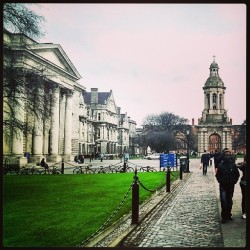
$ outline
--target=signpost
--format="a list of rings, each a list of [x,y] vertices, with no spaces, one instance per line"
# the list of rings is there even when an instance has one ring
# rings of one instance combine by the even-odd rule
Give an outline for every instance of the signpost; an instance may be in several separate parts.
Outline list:
[[[160,154],[160,169],[161,171],[161,167],[177,167],[177,158],[176,154]]]

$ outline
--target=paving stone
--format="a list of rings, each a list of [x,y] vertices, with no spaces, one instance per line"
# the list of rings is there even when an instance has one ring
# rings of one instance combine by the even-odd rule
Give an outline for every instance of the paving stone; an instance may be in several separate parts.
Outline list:
[[[196,173],[192,173],[186,184],[176,196],[172,202],[167,201],[157,208],[155,214],[161,214],[159,218],[153,217],[148,220],[143,221],[141,225],[137,227],[137,232],[133,232],[133,236],[128,236],[124,241],[121,246],[128,247],[223,247],[223,239],[218,214],[218,205],[216,197],[214,182],[212,172],[210,172],[205,176],[201,176]],[[147,239],[146,242],[143,240]]]

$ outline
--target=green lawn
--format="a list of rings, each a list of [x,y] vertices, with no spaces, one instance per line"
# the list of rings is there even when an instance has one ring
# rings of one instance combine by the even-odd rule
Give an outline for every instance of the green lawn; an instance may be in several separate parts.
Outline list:
[[[64,175],[7,175],[3,177],[4,196],[3,203],[3,242],[5,247],[50,247],[75,246],[80,243],[103,225],[120,203],[133,181],[134,173],[122,173],[120,174]],[[162,183],[166,186],[165,179],[165,172],[159,172],[153,173],[138,173],[139,180],[149,189],[154,189]],[[130,191],[125,203],[111,222],[113,222],[131,210],[132,191]],[[140,203],[149,198],[152,193],[144,190],[140,185]],[[178,172],[173,171],[170,179],[178,177]]]

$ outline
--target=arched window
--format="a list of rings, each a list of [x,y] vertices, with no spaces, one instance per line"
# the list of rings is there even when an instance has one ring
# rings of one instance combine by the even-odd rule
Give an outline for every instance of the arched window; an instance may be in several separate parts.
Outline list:
[[[207,107],[209,110],[210,106],[210,94],[207,94],[206,96],[207,100],[207,104],[208,106]]]
[[[213,94],[213,109],[216,109],[217,98],[216,94]]]

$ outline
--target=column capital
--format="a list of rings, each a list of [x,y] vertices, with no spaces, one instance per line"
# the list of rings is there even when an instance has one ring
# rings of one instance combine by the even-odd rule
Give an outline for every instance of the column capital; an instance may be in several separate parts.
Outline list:
[[[71,97],[73,95],[74,91],[74,90],[63,88],[62,87],[61,92],[62,94],[68,96],[66,97]]]

